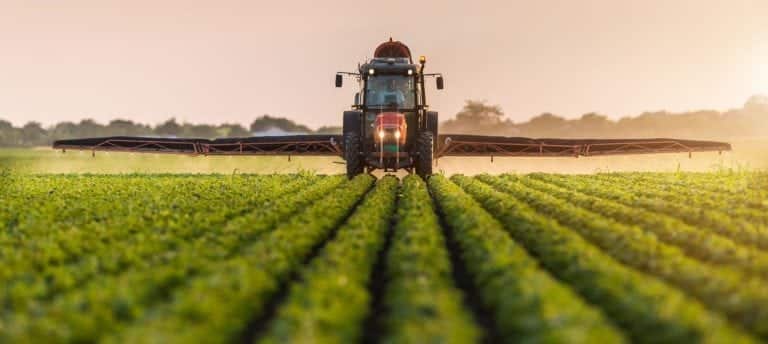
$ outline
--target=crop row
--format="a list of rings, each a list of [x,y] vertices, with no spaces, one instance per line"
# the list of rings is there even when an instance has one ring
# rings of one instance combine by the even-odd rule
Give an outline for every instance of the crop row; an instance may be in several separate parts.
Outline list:
[[[729,217],[738,218],[754,223],[768,224],[768,204],[758,203],[752,200],[763,199],[768,194],[765,190],[748,188],[735,190],[728,192],[707,191],[707,186],[712,182],[705,182],[694,178],[681,185],[670,181],[665,182],[664,179],[644,177],[636,177],[621,175],[612,175],[604,174],[588,178],[602,180],[617,186],[628,185],[636,189],[637,195],[648,198],[661,199],[674,202],[685,199],[687,203],[702,209],[714,209],[726,213]]]
[[[244,193],[250,189],[263,189],[264,193],[277,195],[283,192],[279,186],[292,180],[284,177],[279,180],[260,178],[241,178],[231,181],[231,186],[220,180],[162,180],[148,182],[140,178],[118,179],[106,179],[95,185],[69,184],[67,180],[60,180],[49,187],[51,195],[46,197],[18,198],[9,197],[6,202],[12,209],[27,203],[27,210],[16,212],[14,224],[8,224],[0,245],[16,250],[2,250],[2,259],[10,265],[24,264],[31,268],[40,269],[72,262],[91,252],[102,250],[110,251],[116,243],[140,240],[149,234],[165,234],[179,228],[174,225],[220,220],[235,211],[245,211],[264,199],[259,193]],[[220,206],[228,203],[227,211],[209,211],[218,201]],[[71,189],[88,188],[75,195]],[[156,188],[161,188],[164,192],[157,192]],[[122,228],[118,232],[111,228]]]
[[[389,250],[386,255],[386,265],[385,269],[386,283],[383,298],[384,313],[379,326],[385,333],[380,340],[390,343],[465,343],[477,341],[480,333],[469,312],[464,306],[462,293],[454,286],[451,263],[437,215],[425,184],[419,177],[413,175],[404,178],[398,206],[396,223]]]
[[[688,255],[704,261],[730,266],[764,278],[768,278],[768,253],[757,249],[734,242],[730,238],[696,228],[676,218],[667,215],[655,213],[639,208],[633,207],[614,201],[585,194],[576,190],[582,189],[581,184],[590,182],[576,179],[567,181],[567,187],[563,187],[542,181],[547,180],[547,176],[539,176],[535,179],[526,177],[504,176],[500,179],[513,183],[518,182],[531,188],[566,201],[572,204],[618,221],[626,225],[636,225],[641,227],[646,231],[654,234],[664,242],[680,247]]]
[[[203,275],[187,280],[184,286],[174,291],[171,302],[160,306],[145,314],[136,322],[113,337],[117,342],[142,342],[149,341],[172,342],[202,342],[211,343],[236,341],[246,332],[252,321],[263,315],[268,302],[289,279],[294,271],[301,266],[316,247],[326,240],[351,211],[373,184],[373,177],[363,175],[345,183],[302,211],[263,235],[256,241],[240,250],[239,254],[217,264],[210,274]]]
[[[175,249],[164,252],[145,262],[120,274],[96,279],[69,293],[65,293],[50,300],[40,300],[29,305],[26,312],[16,312],[8,321],[7,327],[12,335],[21,337],[46,335],[55,338],[68,338],[72,340],[91,340],[149,314],[154,305],[172,297],[178,289],[184,290],[192,280],[216,275],[226,262],[237,261],[246,248],[292,214],[308,206],[314,200],[324,197],[342,181],[342,177],[330,177],[305,190],[266,207],[258,208],[252,213],[226,226],[214,227],[198,239],[189,241],[178,239]]]
[[[271,183],[261,183],[254,190],[257,197],[249,198],[248,202],[227,207],[215,200],[199,201],[170,215],[156,214],[156,223],[151,215],[134,222],[128,219],[115,219],[106,224],[89,224],[83,228],[74,229],[78,232],[92,231],[94,237],[85,240],[77,236],[60,238],[59,245],[69,246],[73,258],[56,263],[49,262],[41,267],[35,268],[34,250],[23,246],[16,249],[18,259],[7,259],[3,267],[4,275],[3,283],[0,287],[0,304],[13,309],[24,309],[29,300],[48,297],[78,287],[95,276],[102,277],[121,273],[137,267],[149,267],[169,260],[171,252],[176,255],[194,244],[199,246],[212,240],[223,242],[229,236],[244,236],[232,228],[239,222],[230,217],[242,221],[250,217],[242,214],[247,209],[269,206],[276,199],[289,192],[312,185],[316,178],[296,178],[281,185],[277,180]],[[341,179],[330,178],[321,184],[330,187],[339,183]],[[51,236],[69,232],[53,227]],[[35,241],[38,237],[32,237],[26,241]],[[163,229],[155,227],[162,223]],[[208,218],[199,218],[208,213]],[[198,212],[194,216],[188,212]],[[123,223],[131,221],[131,226]],[[169,217],[174,220],[166,223]]]
[[[632,340],[640,342],[688,342],[695,338],[702,343],[749,342],[751,338],[728,324],[723,318],[709,311],[698,302],[677,289],[653,277],[630,268],[585,239],[591,237],[573,226],[566,227],[529,207],[529,202],[496,190],[490,186],[475,179],[455,175],[452,179],[500,220],[513,238],[523,244],[553,275],[566,282],[588,301],[599,306],[610,318],[623,328]],[[624,239],[615,236],[616,244],[629,248],[634,235]]]
[[[443,176],[432,176],[429,181],[430,189],[438,204],[441,212],[461,251],[461,259],[471,274],[475,287],[479,292],[484,308],[493,315],[496,330],[501,337],[511,341],[515,338],[525,338],[532,342],[615,343],[624,341],[623,337],[603,316],[601,312],[588,305],[568,287],[555,280],[507,234],[502,225],[487,212],[470,196]]]
[[[652,186],[635,186],[624,183],[616,183],[592,179],[578,184],[578,190],[585,193],[616,201],[629,206],[643,208],[653,212],[676,217],[695,227],[710,230],[742,244],[768,250],[768,229],[764,226],[742,219],[732,217],[719,209],[730,205],[730,203],[722,205],[718,208],[702,208],[692,205],[694,201],[685,197],[680,197],[673,201],[654,198],[648,198],[635,195]],[[567,187],[571,184],[570,177],[578,181],[581,177],[548,176],[548,180]]]
[[[375,188],[343,226],[338,229],[336,235],[308,265],[302,269],[299,280],[292,284],[288,295],[277,311],[274,319],[270,321],[267,334],[260,339],[260,343],[311,342],[346,343],[358,341],[362,334],[364,321],[370,314],[370,307],[372,296],[369,291],[369,285],[378,254],[384,248],[385,238],[394,212],[398,180],[393,177],[386,177],[378,181]]]
[[[737,270],[727,267],[709,265],[685,255],[679,248],[660,242],[655,235],[646,232],[639,227],[622,224],[553,196],[527,187],[521,184],[487,176],[479,176],[480,180],[491,184],[496,187],[525,202],[538,212],[552,218],[574,230],[613,257],[623,263],[664,279],[684,289],[709,306],[722,312],[735,322],[742,324],[760,336],[768,337],[768,292],[764,281],[741,273]]]
[[[602,343],[659,342],[749,343],[768,338],[768,252],[761,246],[762,204],[767,201],[763,191],[748,188],[768,182],[765,174],[655,174],[639,173],[584,176],[528,175],[430,177],[427,183],[417,176],[375,179],[367,175],[348,180],[342,176],[289,175],[255,176],[8,176],[0,199],[0,342],[212,342],[280,343],[285,342],[597,342]]]
[[[735,204],[759,209],[768,210],[768,204],[764,201],[768,196],[768,172],[741,172],[739,173],[633,173],[609,174],[598,174],[593,177],[618,179],[624,182],[632,182],[641,181],[669,187],[682,192],[689,190],[694,193],[705,193],[710,196],[721,197],[729,197],[734,200]]]

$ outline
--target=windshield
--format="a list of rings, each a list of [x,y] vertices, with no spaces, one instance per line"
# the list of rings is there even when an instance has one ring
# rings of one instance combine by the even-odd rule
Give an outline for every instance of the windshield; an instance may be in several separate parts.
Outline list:
[[[376,107],[415,108],[415,85],[413,77],[398,75],[378,75],[368,77],[368,81],[366,85],[366,105]]]

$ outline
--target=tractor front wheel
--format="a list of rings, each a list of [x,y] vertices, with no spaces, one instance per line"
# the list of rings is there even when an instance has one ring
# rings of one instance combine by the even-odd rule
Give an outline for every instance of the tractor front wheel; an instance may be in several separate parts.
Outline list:
[[[432,173],[433,151],[434,138],[432,132],[423,132],[419,137],[417,144],[418,155],[415,164],[416,174],[423,178],[425,181]]]
[[[344,133],[344,156],[346,163],[347,177],[351,179],[358,175],[363,173],[363,164],[360,153],[361,149],[361,140],[359,134],[352,132]]]

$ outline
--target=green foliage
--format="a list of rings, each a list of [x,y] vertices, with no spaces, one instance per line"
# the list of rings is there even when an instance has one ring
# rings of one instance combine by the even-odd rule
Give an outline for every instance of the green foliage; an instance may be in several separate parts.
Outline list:
[[[370,310],[371,296],[368,291],[369,280],[379,252],[383,247],[386,235],[395,207],[395,201],[398,182],[395,177],[385,177],[379,181],[376,187],[365,199],[356,211],[338,231],[335,237],[303,271],[301,279],[292,285],[288,298],[281,306],[271,324],[269,334],[259,342],[266,343],[283,343],[287,342],[342,343],[354,342],[360,339],[363,322]]]
[[[719,316],[710,312],[700,304],[680,291],[650,276],[638,272],[621,264],[580,235],[590,238],[585,229],[578,227],[566,227],[549,218],[554,213],[555,207],[545,208],[553,211],[545,216],[534,211],[525,201],[497,191],[478,180],[454,175],[453,180],[469,193],[489,211],[498,217],[512,236],[532,252],[549,271],[569,284],[586,299],[597,305],[619,325],[626,330],[629,337],[638,342],[666,342],[670,343],[691,342],[726,343],[751,341],[751,339],[731,326]],[[636,236],[627,235],[621,236],[610,237],[626,251],[635,246]],[[644,262],[645,257],[634,255],[635,260]],[[574,214],[566,216],[584,216]],[[482,179],[489,181],[490,177]]]
[[[386,313],[383,317],[383,326],[386,330],[381,341],[387,343],[467,343],[477,341],[480,332],[463,306],[461,293],[454,287],[452,279],[452,269],[445,243],[432,202],[424,183],[418,176],[412,175],[404,179],[397,212],[397,221],[394,231],[390,250],[387,254],[386,265],[387,286],[384,297]]]
[[[443,215],[461,249],[461,257],[471,274],[476,287],[480,292],[484,307],[494,315],[497,331],[511,342],[521,342],[520,338],[525,338],[524,342],[619,343],[624,341],[622,335],[596,310],[588,305],[568,287],[560,283],[539,267],[535,259],[531,257],[506,234],[502,226],[471,197],[443,176],[432,176],[429,181],[430,189],[435,197]]]
[[[739,244],[726,237],[707,231],[703,231],[671,216],[652,212],[639,208],[575,191],[589,187],[590,181],[573,178],[568,178],[561,181],[562,187],[532,178],[518,178],[507,176],[505,180],[518,181],[526,186],[567,201],[577,206],[590,210],[628,225],[637,225],[649,232],[654,234],[664,242],[680,247],[685,253],[700,260],[722,265],[731,265],[748,273],[756,275],[768,279],[768,253],[752,247]],[[604,189],[619,196],[637,195],[637,193],[624,192],[618,188]],[[538,179],[546,180],[550,179],[545,175],[536,175]]]
[[[251,122],[250,130],[239,124],[233,123],[226,123],[218,125],[204,124],[178,123],[174,117],[154,127],[124,119],[115,119],[105,125],[90,119],[84,119],[77,123],[71,122],[61,122],[46,128],[36,122],[29,122],[20,127],[14,127],[10,122],[0,119],[0,147],[17,147],[46,146],[51,144],[54,140],[75,138],[117,136],[150,136],[204,138],[231,137],[248,137],[253,133],[275,129],[287,132],[300,133],[334,134],[342,132],[340,127],[322,127],[316,132],[305,126],[286,118],[265,115]]]
[[[679,248],[660,242],[655,235],[645,232],[638,227],[625,225],[546,193],[540,192],[517,183],[486,176],[479,176],[480,180],[491,184],[525,202],[538,212],[550,217],[567,226],[620,262],[661,278],[686,290],[710,307],[717,309],[735,321],[742,324],[761,336],[768,337],[768,291],[763,280],[746,275],[731,267],[713,266],[686,256]]]
[[[175,186],[187,194],[167,201],[174,203],[188,199],[202,207],[189,209],[181,205],[147,204],[149,210],[137,204],[136,209],[143,212],[143,218],[132,224],[115,223],[89,230],[63,230],[60,242],[69,245],[71,249],[58,251],[59,261],[48,261],[45,272],[38,275],[16,274],[3,285],[6,306],[17,312],[7,323],[19,339],[46,333],[56,338],[91,340],[119,327],[121,323],[134,320],[155,304],[164,302],[172,291],[181,286],[186,279],[216,271],[220,261],[237,255],[243,247],[293,213],[298,211],[308,203],[323,196],[342,182],[342,176],[323,179],[301,178],[296,182],[285,184],[291,176],[281,177],[260,177],[265,185],[252,189],[246,185],[237,186],[237,180],[212,179],[221,187],[233,182],[237,189],[255,196],[244,208],[229,200],[230,207],[221,209],[227,198],[221,196],[242,197],[229,191],[208,187],[200,194],[191,186],[198,185],[214,186],[209,183],[179,184],[177,178],[166,178],[166,188]],[[282,193],[291,191],[297,188],[308,189],[275,202]],[[68,251],[77,252],[77,258],[70,261],[61,259],[61,254]],[[117,300],[124,300],[125,307],[114,309],[109,305]],[[29,271],[18,264],[25,263],[25,259],[19,259],[16,267],[21,271]],[[97,233],[102,237],[71,236],[81,234]],[[137,185],[148,184],[146,178],[135,179]],[[127,226],[121,231],[111,231],[112,226]],[[200,200],[201,196],[222,197],[218,199]],[[124,220],[132,220],[132,216],[115,215]],[[24,230],[25,221],[19,221],[20,230]],[[203,207],[217,211],[206,213]],[[28,243],[36,244],[42,237]],[[51,250],[55,248],[47,244],[46,250]],[[237,177],[245,181],[251,177]],[[28,249],[31,256],[36,249]],[[257,210],[249,213],[254,205]],[[190,183],[196,179],[186,178]],[[152,211],[156,206],[159,212]],[[34,314],[25,312],[35,310]]]
[[[503,120],[504,114],[498,105],[488,105],[485,101],[467,100],[463,109],[452,119],[443,122],[441,129],[443,133],[462,133],[486,135],[575,138],[660,137],[673,137],[694,139],[709,138],[731,139],[765,137],[768,129],[768,103],[765,96],[752,96],[742,108],[725,111],[704,110],[676,113],[664,111],[646,112],[633,116],[614,120],[603,114],[587,113],[578,118],[569,119],[547,112],[535,116],[525,122],[514,123],[510,120]]]
[[[656,213],[666,214],[680,219],[697,227],[712,231],[742,244],[765,250],[768,249],[768,225],[766,217],[768,206],[764,200],[768,199],[768,185],[764,177],[740,188],[736,195],[728,195],[728,191],[704,192],[698,191],[717,185],[722,185],[726,181],[719,179],[708,182],[694,182],[688,181],[684,187],[668,191],[663,190],[664,184],[658,181],[652,182],[631,179],[619,180],[599,176],[595,178],[581,179],[586,182],[579,184],[579,190],[607,199],[613,200],[632,207],[641,208]],[[563,180],[563,177],[553,177],[552,180]]]
[[[174,292],[170,303],[162,306],[141,318],[131,327],[113,338],[119,342],[142,342],[153,341],[186,343],[190,341],[212,343],[235,341],[246,329],[250,320],[261,315],[268,301],[288,279],[293,271],[300,267],[313,248],[327,239],[331,233],[350,213],[358,201],[373,184],[373,178],[367,175],[361,175],[337,188],[264,235],[257,241],[240,249],[237,255],[218,263],[209,273],[191,279]]]
[[[277,129],[285,132],[294,133],[309,133],[313,131],[307,127],[297,123],[289,119],[280,117],[275,117],[268,115],[263,115],[252,122],[250,126],[250,132],[260,132],[267,131],[271,129]]]
[[[0,342],[165,342],[358,342],[372,339],[383,342],[594,342],[741,343],[768,339],[768,266],[765,228],[768,223],[768,173],[733,170],[714,173],[555,175],[453,177],[431,176],[427,184],[416,176],[405,177],[401,185],[391,175],[378,181],[366,174],[349,181],[342,175],[326,176],[308,172],[287,175],[26,175],[0,168]]]

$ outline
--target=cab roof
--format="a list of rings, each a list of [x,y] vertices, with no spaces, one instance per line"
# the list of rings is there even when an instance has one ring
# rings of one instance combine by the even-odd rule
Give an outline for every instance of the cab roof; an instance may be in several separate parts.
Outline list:
[[[374,58],[361,65],[359,71],[361,74],[368,75],[370,69],[373,69],[375,74],[398,74],[407,75],[408,70],[412,70],[414,75],[418,74],[419,70],[418,65],[410,63],[410,61],[406,58]]]

